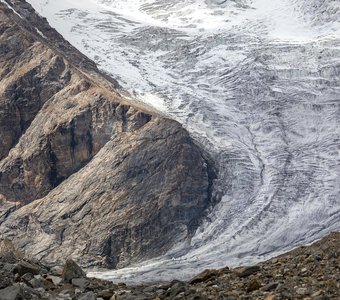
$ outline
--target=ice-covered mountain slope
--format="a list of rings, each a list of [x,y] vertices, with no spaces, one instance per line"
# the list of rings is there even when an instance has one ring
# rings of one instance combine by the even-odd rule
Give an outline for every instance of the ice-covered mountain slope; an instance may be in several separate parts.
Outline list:
[[[180,121],[211,154],[219,165],[219,177],[214,191],[223,195],[222,201],[212,209],[207,218],[191,240],[179,245],[167,256],[138,267],[100,275],[119,280],[146,280],[153,278],[187,277],[198,269],[243,264],[281,252],[302,243],[308,243],[333,230],[340,230],[340,5],[340,1],[272,0],[183,0],[179,1],[151,0],[88,0],[84,1],[50,0],[28,0],[36,9],[75,46],[97,62],[100,67],[119,81],[122,86],[143,101],[147,102],[166,114]]]

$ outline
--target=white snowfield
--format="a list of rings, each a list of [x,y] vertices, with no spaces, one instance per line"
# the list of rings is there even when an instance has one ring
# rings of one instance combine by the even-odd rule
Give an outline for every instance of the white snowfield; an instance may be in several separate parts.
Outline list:
[[[191,240],[179,240],[178,245],[165,256],[134,267],[92,275],[116,281],[137,282],[176,278],[185,279],[205,268],[250,264],[317,239],[331,231],[340,229],[340,0],[129,0],[28,0],[66,39],[96,62],[104,70],[118,80],[123,87],[140,100],[152,105],[165,114],[181,122],[215,159],[219,170],[219,177],[215,184],[215,192],[223,195],[222,201],[212,208],[208,216]]]

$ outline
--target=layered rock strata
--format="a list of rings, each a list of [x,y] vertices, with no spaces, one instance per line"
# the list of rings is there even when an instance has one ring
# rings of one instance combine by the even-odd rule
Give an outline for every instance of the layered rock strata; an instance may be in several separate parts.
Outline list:
[[[118,92],[118,84],[98,71],[93,63],[73,48],[23,1],[0,3],[0,215],[0,236],[11,239],[19,249],[27,251],[34,257],[49,263],[61,263],[65,257],[73,257],[84,266],[97,265],[117,267],[163,254],[178,240],[187,238],[196,227],[205,210],[210,203],[214,172],[210,162],[179,123],[162,117],[143,105],[132,102]]]

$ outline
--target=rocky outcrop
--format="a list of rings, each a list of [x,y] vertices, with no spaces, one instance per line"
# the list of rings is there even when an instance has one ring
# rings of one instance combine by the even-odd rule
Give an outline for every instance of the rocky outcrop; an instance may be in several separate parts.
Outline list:
[[[49,263],[62,263],[66,257],[72,257],[85,266],[94,265],[117,267],[165,253],[177,240],[187,238],[196,227],[204,211],[211,201],[211,192],[214,174],[211,164],[191,139],[187,132],[176,122],[159,116],[148,108],[128,100],[117,91],[118,84],[99,72],[94,64],[67,43],[23,1],[12,3],[8,1],[8,6],[0,2],[0,199],[0,235],[11,239],[20,250],[26,250],[34,257]]]
[[[124,265],[128,262],[152,257],[164,253],[177,237],[186,237],[191,227],[194,228],[198,213],[204,210],[209,189],[207,168],[202,157],[190,140],[186,132],[174,122],[155,118],[136,132],[126,132],[113,137],[86,166],[55,188],[45,197],[19,209],[10,215],[2,225],[2,233],[14,240],[20,248],[24,248],[36,257],[55,262],[67,255],[89,262],[99,259],[104,265],[113,267]]]

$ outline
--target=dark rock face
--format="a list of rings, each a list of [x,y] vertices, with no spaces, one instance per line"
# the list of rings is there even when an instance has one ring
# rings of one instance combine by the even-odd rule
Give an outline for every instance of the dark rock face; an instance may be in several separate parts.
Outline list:
[[[21,1],[13,6],[24,18],[19,17],[0,3],[0,144],[0,235],[9,238],[22,250],[27,250],[33,257],[61,265],[66,257],[74,258],[82,265],[102,265],[108,267],[124,266],[130,263],[157,256],[169,250],[176,240],[187,238],[196,227],[205,209],[210,203],[212,184],[215,175],[210,163],[193,142],[188,134],[177,122],[160,117],[140,104],[130,102],[117,93],[115,82],[106,78],[95,68],[94,64],[65,42],[44,20],[37,16],[29,5]],[[43,32],[44,38],[36,33],[35,26]]]
[[[179,235],[186,236],[205,207],[209,188],[209,181],[207,168],[199,151],[192,143],[186,132],[173,121],[155,118],[136,132],[127,132],[111,139],[87,165],[50,192],[47,196],[12,213],[2,225],[2,232],[14,240],[18,246],[49,261],[59,261],[67,255],[76,258],[81,256],[86,264],[95,263],[94,258],[98,257],[104,265],[112,267],[125,265],[130,262],[159,255],[165,251]],[[159,153],[165,153],[161,158]]]

